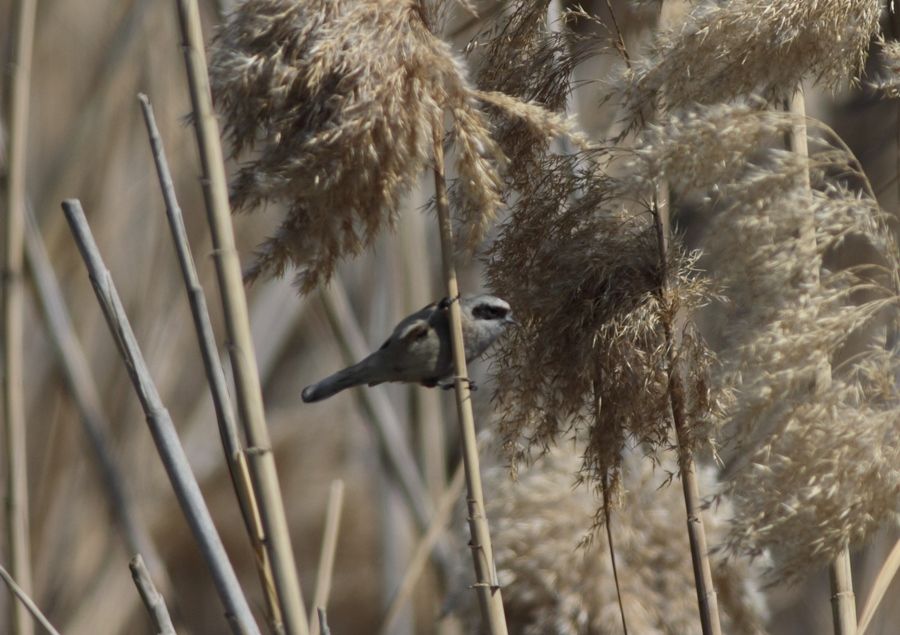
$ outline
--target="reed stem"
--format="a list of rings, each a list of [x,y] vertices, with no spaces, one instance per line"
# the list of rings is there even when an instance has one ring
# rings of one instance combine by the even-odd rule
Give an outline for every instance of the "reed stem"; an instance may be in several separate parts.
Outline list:
[[[281,613],[274,587],[269,559],[264,546],[265,540],[257,503],[250,480],[246,459],[240,440],[207,306],[205,295],[198,276],[188,240],[181,209],[176,197],[174,186],[160,135],[149,99],[142,93],[139,97],[165,204],[166,213],[188,297],[195,329],[213,402],[228,470],[251,544],[255,552],[258,572],[266,601],[267,615],[273,632],[279,632],[282,625]]]
[[[265,417],[259,375],[253,347],[241,268],[235,244],[219,128],[212,103],[199,10],[196,0],[176,0],[185,61],[193,111],[193,118],[203,175],[202,183],[214,251],[214,262],[219,285],[234,376],[238,410],[248,443],[247,458],[258,502],[277,594],[287,635],[308,635],[308,621],[304,605],[272,448]]]
[[[704,523],[702,519],[699,489],[694,461],[691,450],[683,372],[678,355],[679,344],[674,323],[677,318],[677,308],[670,292],[668,265],[669,261],[671,226],[669,211],[669,193],[667,183],[661,181],[657,188],[654,214],[659,252],[660,272],[660,297],[664,314],[662,318],[667,356],[668,392],[676,437],[679,467],[687,518],[687,526],[696,591],[703,635],[722,635],[716,590],[713,583]]]
[[[15,3],[12,51],[3,88],[7,98],[4,109],[8,116],[9,133],[3,230],[5,235],[0,296],[0,339],[2,343],[2,368],[0,372],[0,399],[2,403],[2,436],[4,446],[5,516],[6,552],[10,560],[11,575],[27,596],[32,590],[27,472],[27,454],[23,365],[23,294],[24,233],[26,210],[26,169],[32,56],[35,24],[36,0],[19,0]],[[15,635],[31,635],[34,625],[22,603],[13,603],[10,612],[10,634]]]
[[[253,619],[248,605],[183,450],[173,422],[161,399],[141,353],[111,276],[102,259],[79,201],[74,199],[65,201],[62,205],[73,235],[89,273],[91,283],[145,414],[149,428],[173,488],[211,574],[217,590],[226,610],[226,617],[233,632],[239,635],[259,635],[259,630]]]
[[[506,635],[507,629],[500,586],[497,578],[484,502],[479,463],[479,459],[463,338],[457,276],[453,258],[454,251],[452,229],[445,177],[442,126],[438,124],[434,128],[433,150],[434,154],[435,197],[441,241],[442,260],[447,296],[451,301],[449,308],[451,346],[453,354],[456,402],[467,488],[468,518],[471,533],[470,542],[476,577],[475,585],[484,627],[490,635]]]
[[[134,582],[153,623],[157,635],[176,635],[176,633],[163,596],[157,590],[140,554],[137,554],[129,563],[129,567]]]

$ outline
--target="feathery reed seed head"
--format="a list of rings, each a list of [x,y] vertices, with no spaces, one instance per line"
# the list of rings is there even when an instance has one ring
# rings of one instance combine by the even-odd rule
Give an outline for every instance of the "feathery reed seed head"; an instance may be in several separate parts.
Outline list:
[[[592,486],[576,482],[581,444],[566,443],[553,449],[512,481],[504,466],[489,467],[484,475],[488,513],[494,533],[494,552],[499,578],[504,587],[504,604],[512,632],[530,635],[553,633],[568,635],[621,633],[621,621],[605,530],[596,530],[588,537],[587,533],[602,502]],[[612,514],[612,530],[624,607],[630,632],[673,634],[700,632],[695,596],[685,592],[694,583],[687,537],[672,528],[684,523],[683,501],[678,488],[659,487],[667,480],[666,471],[676,469],[671,457],[657,470],[637,452],[629,451],[624,458],[622,506]],[[764,600],[755,585],[757,571],[744,558],[713,558],[713,571],[726,633],[759,634],[765,610]],[[715,544],[727,530],[728,503],[724,500],[717,509],[703,514],[711,544]],[[716,486],[712,469],[699,470],[702,488],[712,490]]]
[[[488,273],[492,288],[515,305],[522,326],[502,342],[498,351],[497,398],[502,407],[499,425],[506,451],[515,462],[528,459],[532,448],[545,450],[569,430],[588,438],[582,470],[594,484],[608,479],[615,486],[626,441],[645,443],[652,448],[668,447],[671,424],[667,371],[667,346],[662,324],[683,309],[689,310],[705,301],[707,288],[693,270],[694,258],[675,244],[668,254],[669,293],[663,296],[657,237],[652,217],[646,210],[630,208],[625,198],[638,196],[604,174],[593,157],[579,156],[544,158],[540,178],[518,198],[491,251]],[[687,372],[692,447],[708,437],[717,401],[710,396],[707,375],[710,358],[701,339],[686,323],[678,355]]]
[[[662,99],[670,109],[696,103],[712,103],[760,92],[767,98],[782,97],[791,93],[803,78],[812,78],[830,87],[854,76],[862,67],[870,41],[878,29],[883,3],[877,0],[735,0],[723,3],[716,0],[702,0],[693,6],[684,23],[671,30],[660,33],[649,58],[636,64],[634,71],[627,73],[624,84],[628,107],[636,120],[649,119]]]
[[[749,554],[769,553],[773,557],[772,579],[795,580],[814,564],[829,561],[848,543],[856,544],[897,513],[900,496],[900,399],[895,382],[900,375],[900,356],[888,341],[887,331],[898,323],[900,250],[857,162],[822,125],[809,120],[810,156],[773,148],[772,142],[799,122],[791,114],[755,111],[747,106],[712,106],[673,116],[648,131],[649,144],[637,152],[682,188],[703,191],[710,216],[709,266],[722,281],[729,304],[717,307],[725,348],[718,353],[727,371],[718,375],[719,385],[734,392],[736,402],[728,409],[722,453],[727,463],[723,488],[735,507],[727,545],[733,551]],[[865,253],[865,261],[841,266],[848,244]],[[719,130],[721,143],[708,155],[703,153],[712,126]]]
[[[445,114],[456,151],[457,187],[463,210],[458,216],[469,246],[477,244],[501,203],[499,169],[505,159],[478,104],[482,101],[551,135],[561,131],[540,108],[490,93],[478,93],[469,84],[464,66],[445,43],[432,33],[422,3],[412,0],[307,1],[281,0],[246,0],[233,11],[214,43],[210,68],[212,87],[235,157],[253,151],[231,185],[235,209],[248,209],[272,201],[285,204],[288,212],[277,232],[262,245],[248,274],[251,279],[263,273],[281,274],[289,264],[300,268],[297,280],[303,292],[331,276],[338,259],[369,247],[377,233],[394,221],[401,200],[427,166],[435,130],[443,131]]]

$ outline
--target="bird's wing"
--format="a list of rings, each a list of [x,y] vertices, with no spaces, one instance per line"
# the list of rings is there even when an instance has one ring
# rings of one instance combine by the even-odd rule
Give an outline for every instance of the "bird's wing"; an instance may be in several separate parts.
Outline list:
[[[382,345],[378,350],[385,350],[394,342],[409,342],[426,335],[431,325],[431,319],[437,308],[437,303],[431,303],[420,310],[403,319],[395,328],[391,335]]]

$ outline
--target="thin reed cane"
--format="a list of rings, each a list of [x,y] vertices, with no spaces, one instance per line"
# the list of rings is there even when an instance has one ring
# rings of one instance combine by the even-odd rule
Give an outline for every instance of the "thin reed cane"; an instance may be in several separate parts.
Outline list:
[[[829,565],[831,600],[834,631],[836,635],[855,635],[857,627],[857,621],[855,599],[849,550],[849,546],[845,545],[839,554]],[[806,114],[804,93],[801,85],[797,87],[793,95],[785,106],[798,119],[791,128],[788,138],[789,149],[799,156],[809,157],[807,131],[805,120]],[[815,220],[811,215],[801,220],[800,232],[805,257],[814,263],[817,250]],[[820,359],[818,363],[815,386],[815,393],[827,390],[832,380],[830,362],[826,359]],[[819,269],[815,266],[805,273],[812,284],[819,285]],[[808,191],[811,186],[808,170],[802,170],[803,185]]]
[[[342,480],[338,479],[331,483],[326,511],[326,517],[314,591],[312,607],[316,609],[326,609],[331,589],[332,578],[343,505],[344,485]],[[311,635],[320,635],[319,610],[314,610],[311,615],[310,630]]]
[[[62,206],[78,247],[89,273],[91,283],[141,404],[154,441],[181,507],[209,569],[217,590],[226,610],[226,617],[233,632],[242,635],[258,635],[259,631],[213,522],[179,440],[172,420],[161,400],[138,345],[110,274],[103,261],[78,200],[65,200]]]
[[[13,594],[19,601],[26,611],[30,613],[41,625],[46,631],[52,635],[61,635],[57,631],[32,600],[8,573],[4,567],[0,566],[0,576]]]
[[[308,625],[274,458],[265,417],[261,389],[252,341],[241,268],[235,245],[219,129],[212,104],[199,10],[196,0],[176,0],[188,81],[193,109],[193,118],[203,175],[203,190],[214,250],[214,261],[220,290],[234,373],[238,409],[248,443],[247,456],[254,488],[256,492],[277,594],[279,599],[285,628],[288,635],[308,635]]]
[[[129,567],[132,577],[153,624],[157,635],[175,635],[176,633],[163,596],[157,590],[140,554],[137,554],[129,563]]]
[[[3,230],[5,234],[0,297],[0,337],[2,341],[2,368],[0,374],[5,475],[5,519],[6,551],[10,560],[11,573],[26,594],[31,593],[32,585],[28,508],[27,463],[23,368],[23,252],[26,200],[26,183],[25,178],[31,71],[36,5],[36,0],[19,0],[15,5],[12,53],[9,62],[10,78],[4,87],[7,99],[3,109],[9,116],[8,127],[9,136]],[[33,624],[22,604],[14,603],[10,611],[10,634],[15,635],[30,635],[33,631]]]
[[[678,459],[687,519],[687,527],[702,630],[704,635],[722,635],[717,596],[713,582],[705,529],[702,517],[698,481],[693,457],[690,450],[687,409],[683,373],[678,356],[678,345],[675,328],[676,312],[670,309],[674,303],[670,295],[668,266],[671,229],[669,213],[669,194],[667,182],[659,182],[657,189],[654,208],[654,216],[659,254],[660,272],[660,296],[665,313],[662,317],[667,353],[668,391],[677,444]]]
[[[892,582],[900,569],[900,540],[898,540],[884,561],[881,568],[876,577],[863,608],[858,624],[857,635],[864,635],[883,600]]]
[[[274,586],[270,564],[264,545],[265,539],[243,449],[239,437],[209,314],[205,295],[198,276],[188,240],[186,230],[160,135],[150,102],[146,95],[138,96],[145,122],[165,204],[166,213],[188,297],[195,329],[213,402],[229,473],[251,544],[255,552],[257,566],[267,606],[267,615],[274,632],[279,632],[282,621]]]
[[[150,570],[166,594],[171,588],[171,582],[160,555],[139,515],[126,487],[127,480],[112,449],[109,433],[112,427],[106,415],[94,377],[76,332],[32,210],[28,206],[25,240],[25,255],[30,275],[46,324],[46,330],[59,358],[62,372],[70,391],[89,445],[94,454],[101,482],[106,492],[113,515],[120,527],[125,545],[129,552],[146,554]]]
[[[442,124],[436,122],[433,141],[435,197],[441,241],[442,259],[447,295],[451,300],[449,309],[451,345],[453,356],[455,379],[455,392],[468,496],[468,519],[471,535],[470,546],[472,551],[476,580],[475,584],[484,627],[490,635],[506,635],[507,629],[500,586],[497,578],[484,502],[474,421],[462,330],[457,277],[453,260],[454,248],[444,169]]]
[[[437,507],[430,525],[415,547],[400,583],[391,600],[379,631],[380,635],[390,635],[394,621],[399,615],[401,610],[411,597],[416,587],[415,586],[424,570],[429,555],[450,521],[455,504],[463,490],[465,473],[461,461],[456,469],[454,474],[437,503]]]

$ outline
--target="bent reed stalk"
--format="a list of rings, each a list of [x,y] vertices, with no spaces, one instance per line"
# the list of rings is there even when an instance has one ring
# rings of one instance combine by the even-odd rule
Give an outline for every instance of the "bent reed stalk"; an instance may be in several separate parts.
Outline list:
[[[147,423],[159,454],[183,512],[204,557],[226,611],[225,616],[235,635],[259,635],[259,631],[192,471],[169,413],[162,402],[139,347],[111,276],[102,259],[79,201],[72,199],[63,202],[62,206],[74,238],[87,268],[92,286],[145,414]]]

